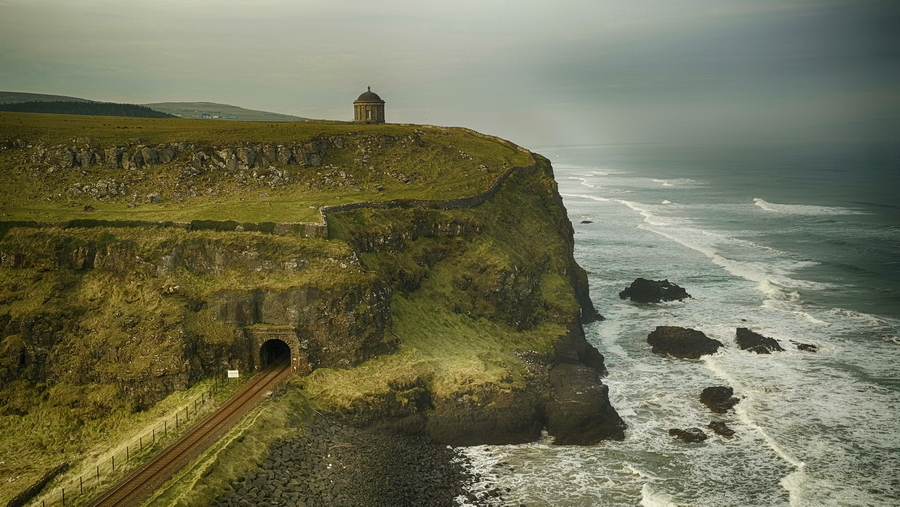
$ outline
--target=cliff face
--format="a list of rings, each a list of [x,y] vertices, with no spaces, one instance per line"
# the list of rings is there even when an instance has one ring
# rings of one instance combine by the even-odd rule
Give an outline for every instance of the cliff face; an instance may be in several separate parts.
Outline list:
[[[416,367],[383,386],[370,385],[350,404],[323,402],[359,425],[373,425],[403,432],[426,434],[436,441],[456,445],[515,443],[536,440],[545,426],[560,444],[587,444],[610,438],[623,438],[624,424],[609,403],[607,389],[599,379],[606,373],[602,355],[585,341],[581,322],[598,318],[588,295],[586,275],[573,259],[573,230],[556,189],[549,161],[538,156],[534,166],[513,173],[494,197],[477,207],[457,209],[360,210],[329,214],[330,227],[335,236],[354,245],[362,264],[390,283],[395,297],[409,310],[393,314],[405,324],[394,331],[403,345],[428,351],[426,360],[441,364],[443,368]],[[499,328],[503,353],[480,352],[479,331],[459,333],[459,326]],[[314,393],[317,381],[329,378],[325,375],[312,377],[305,385]],[[436,335],[440,344],[425,343]],[[500,366],[492,376],[491,363]]]
[[[100,386],[122,394],[135,409],[147,407],[173,391],[230,368],[251,371],[261,366],[260,352],[251,329],[269,326],[285,327],[306,355],[302,369],[352,366],[384,348],[385,332],[390,326],[390,291],[380,280],[363,272],[352,250],[334,242],[250,233],[188,232],[170,229],[14,229],[0,241],[0,262],[6,275],[0,281],[0,329],[3,353],[0,357],[1,414],[25,414],[36,400],[21,393],[22,386],[40,401],[42,386],[61,384]]]
[[[90,170],[122,170],[135,180],[126,193],[151,189],[142,172],[157,166],[181,170],[176,188],[161,199],[186,199],[202,190],[200,179],[250,174],[257,179],[235,185],[258,190],[272,177],[308,189],[334,187],[340,192],[383,188],[387,183],[428,190],[430,198],[327,207],[327,237],[305,237],[290,227],[278,233],[235,223],[222,230],[131,223],[117,228],[114,222],[15,225],[6,223],[0,245],[0,415],[25,415],[39,404],[52,404],[81,424],[124,406],[138,411],[203,378],[222,375],[227,368],[253,372],[270,360],[265,349],[272,340],[287,344],[297,374],[312,374],[296,379],[316,406],[357,423],[430,436],[437,441],[458,444],[523,442],[537,438],[544,426],[562,443],[589,443],[622,436],[624,425],[608,402],[602,356],[584,340],[581,323],[597,318],[588,293],[586,275],[573,259],[573,233],[547,160],[536,156],[532,165],[506,170],[496,163],[494,184],[455,199],[434,200],[429,176],[465,189],[475,174],[488,174],[485,164],[446,169],[474,157],[417,131],[400,135],[318,136],[293,143],[245,143],[211,148],[182,142],[151,145],[143,141],[105,148],[88,139],[81,150],[17,143],[9,149],[30,150],[31,168],[42,178],[56,171]],[[373,166],[420,156],[428,145],[435,153],[433,174]],[[350,161],[354,168],[301,177],[286,166],[314,167],[329,161]],[[75,185],[64,190],[113,203],[127,199],[117,191],[100,196],[97,186]],[[275,171],[251,172],[274,163]]]

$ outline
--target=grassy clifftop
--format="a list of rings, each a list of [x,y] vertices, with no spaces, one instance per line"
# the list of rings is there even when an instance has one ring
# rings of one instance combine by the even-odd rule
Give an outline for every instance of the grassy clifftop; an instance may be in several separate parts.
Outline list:
[[[0,188],[0,220],[62,221],[83,218],[122,220],[191,220],[200,219],[289,222],[318,221],[318,207],[349,202],[399,199],[448,199],[475,194],[488,188],[506,168],[530,164],[530,156],[509,143],[476,135],[464,129],[395,125],[357,125],[342,123],[304,122],[267,123],[177,119],[171,120],[0,113]]]

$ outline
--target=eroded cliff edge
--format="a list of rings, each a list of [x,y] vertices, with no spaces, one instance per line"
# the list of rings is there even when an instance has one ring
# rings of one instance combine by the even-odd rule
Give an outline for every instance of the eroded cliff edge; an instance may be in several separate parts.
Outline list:
[[[102,418],[147,408],[169,394],[232,368],[251,372],[268,362],[269,343],[280,342],[289,347],[298,376],[290,382],[317,408],[369,428],[427,436],[448,444],[513,443],[537,439],[543,427],[561,444],[584,444],[623,436],[624,424],[608,402],[602,355],[585,341],[581,323],[597,318],[587,290],[587,277],[572,257],[573,233],[546,158],[528,155],[533,164],[500,170],[504,179],[487,198],[458,207],[408,200],[393,206],[348,208],[327,214],[327,237],[307,237],[290,228],[277,235],[272,227],[197,230],[185,225],[81,221],[57,224],[5,224],[0,242],[0,386],[0,416],[27,421],[58,413],[74,433]],[[371,160],[396,159],[397,145],[411,151],[432,149],[466,161],[473,158],[431,132],[405,133],[406,144],[383,134],[355,133],[343,136],[319,136],[322,164],[334,164],[363,150]],[[341,171],[351,180],[379,187],[378,169],[356,164]],[[270,162],[304,188],[324,177],[279,165],[277,157]],[[31,161],[30,174],[58,174],[59,168]],[[229,168],[210,168],[203,178],[230,177]],[[427,184],[427,174],[407,173],[406,180]],[[198,157],[187,151],[177,154],[189,165]],[[91,176],[91,166],[65,168]],[[115,205],[115,195],[97,205]],[[397,169],[383,172],[396,180]]]
[[[587,276],[572,258],[573,233],[555,183],[549,161],[536,155],[534,165],[514,171],[490,200],[476,207],[449,210],[423,209],[387,210],[367,209],[328,215],[331,233],[353,247],[363,265],[379,273],[391,285],[395,335],[401,347],[387,363],[403,358],[390,379],[373,378],[356,372],[316,371],[303,383],[315,399],[324,400],[357,425],[373,425],[396,431],[425,434],[439,442],[458,445],[518,443],[537,439],[545,427],[558,444],[585,444],[624,437],[624,424],[609,403],[606,386],[599,379],[606,373],[602,355],[585,340],[581,322],[599,318],[587,294]],[[321,377],[326,385],[367,386],[363,392],[323,389],[315,385]],[[342,396],[352,403],[338,402]]]

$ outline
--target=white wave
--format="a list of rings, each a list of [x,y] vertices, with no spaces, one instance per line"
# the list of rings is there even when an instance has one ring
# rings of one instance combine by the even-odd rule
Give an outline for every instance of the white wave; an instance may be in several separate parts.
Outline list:
[[[763,307],[795,315],[806,321],[819,325],[831,326],[828,322],[819,319],[806,312],[796,309],[794,305],[787,304],[783,301],[779,301],[773,298],[770,298],[763,302]]]
[[[671,496],[660,493],[657,493],[652,490],[649,484],[643,484],[641,491],[641,500],[639,505],[642,507],[678,507],[678,504],[674,502]]]
[[[703,356],[702,361],[715,375],[721,379],[734,390],[735,394],[744,399],[732,408],[743,424],[761,437],[768,447],[779,457],[794,468],[792,472],[781,479],[780,484],[789,494],[791,505],[802,505],[798,502],[802,497],[801,490],[797,485],[805,483],[806,473],[806,465],[780,444],[754,420],[746,407],[753,404],[753,399],[756,393],[752,388],[746,387],[732,375],[722,364],[720,358],[713,356]]]
[[[568,197],[571,198],[578,198],[591,200],[601,202],[605,202],[610,201],[610,199],[602,197],[585,194],[577,194],[561,193],[560,195],[564,198]]]
[[[645,222],[651,225],[662,226],[669,226],[676,225],[680,222],[671,218],[664,218],[656,214],[647,206],[635,202],[619,199],[615,199],[616,202],[619,202],[642,215]]]
[[[673,179],[651,179],[651,181],[664,187],[691,188],[697,188],[705,185],[703,182],[687,178],[675,178]]]
[[[672,204],[672,202],[667,199],[662,201],[662,204],[666,205],[667,204]]]
[[[808,321],[824,325],[824,322],[806,313],[793,308],[788,309],[781,302],[801,303],[798,289],[825,289],[826,284],[792,278],[791,275],[799,269],[816,265],[816,262],[791,259],[787,253],[740,238],[731,237],[707,230],[691,227],[691,222],[684,219],[661,215],[653,212],[660,207],[619,199],[612,199],[639,213],[644,219],[644,223],[638,227],[662,236],[693,250],[701,253],[729,273],[740,278],[756,283],[757,289],[766,296],[768,305],[773,308],[792,312]],[[748,258],[737,258],[733,255],[723,253],[727,250],[738,252],[743,256],[752,253]]]
[[[839,317],[849,318],[871,326],[889,326],[889,324],[879,317],[857,311],[840,308],[830,308],[829,313]]]
[[[847,208],[792,204],[777,204],[768,202],[760,198],[753,198],[754,204],[761,209],[768,212],[790,215],[827,216],[828,215],[849,215],[866,214],[861,212]]]
[[[597,170],[595,167],[560,163],[554,163],[553,166],[556,171],[563,172],[577,173],[586,176],[608,176],[612,174],[619,174],[614,171]]]

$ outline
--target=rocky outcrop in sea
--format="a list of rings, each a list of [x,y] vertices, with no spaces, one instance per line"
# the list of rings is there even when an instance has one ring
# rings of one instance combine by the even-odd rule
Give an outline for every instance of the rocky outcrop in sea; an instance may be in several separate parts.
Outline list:
[[[692,329],[673,326],[659,326],[648,335],[647,341],[652,347],[652,352],[656,354],[688,359],[698,359],[703,355],[713,354],[724,345],[717,340],[708,338],[703,332]]]
[[[642,278],[637,278],[630,286],[619,293],[620,299],[630,299],[634,302],[639,303],[658,303],[668,301],[680,301],[692,297],[683,288],[666,280],[659,281],[649,280]]]
[[[760,354],[769,354],[775,351],[782,352],[784,350],[776,340],[764,336],[749,329],[740,327],[736,329],[736,342],[739,348]]]

